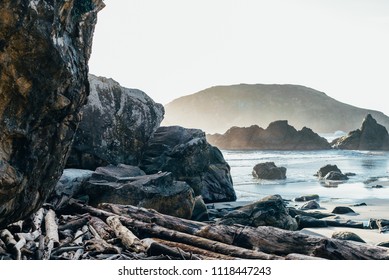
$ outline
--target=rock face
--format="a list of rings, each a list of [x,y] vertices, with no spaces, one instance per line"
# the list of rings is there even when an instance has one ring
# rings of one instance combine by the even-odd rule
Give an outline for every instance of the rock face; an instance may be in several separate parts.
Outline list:
[[[335,178],[346,178],[346,180],[348,179],[346,175],[344,175],[340,169],[335,165],[327,164],[319,169],[316,174],[316,175],[319,179],[334,180],[338,180]],[[342,180],[344,179],[339,179]]]
[[[208,135],[207,138],[210,143],[222,149],[249,149],[272,150],[321,150],[330,149],[331,147],[325,138],[321,137],[310,129],[305,127],[298,131],[286,121],[276,121],[269,124],[269,126],[265,129],[255,125],[248,127],[232,127],[224,134],[220,134]]]
[[[159,127],[146,147],[140,167],[148,174],[153,174],[160,171],[165,172],[171,172],[176,180],[187,182],[195,192],[195,195],[201,195],[206,203],[211,202],[233,201],[236,200],[236,195],[234,190],[229,166],[224,159],[222,153],[217,148],[212,146],[207,142],[203,131],[196,129],[188,129],[177,126],[171,127]]]
[[[298,227],[296,220],[289,215],[288,210],[285,206],[284,202],[281,196],[277,195],[273,195],[264,198],[258,201],[248,205],[240,208],[229,213],[224,217],[220,219],[219,224],[229,225],[236,224],[246,225],[255,227],[262,226],[271,226],[288,230],[296,230]]]
[[[346,136],[336,139],[331,143],[334,148],[350,150],[389,150],[389,135],[387,129],[383,126],[377,123],[377,122],[369,113],[363,121],[361,128],[350,132]]]
[[[143,92],[139,90],[125,88],[121,87],[118,83],[111,79],[89,75],[90,86],[91,90],[87,105],[82,108],[83,118],[76,134],[70,157],[68,158],[67,166],[73,168],[96,169],[97,167],[109,164],[121,164],[138,165],[145,145],[155,131],[159,126],[163,118],[164,112],[163,106],[155,102]]]
[[[46,0],[34,1],[21,0],[17,1],[3,0],[0,4],[0,174],[0,228],[25,217],[39,208],[53,189],[63,170],[74,135],[80,119],[79,110],[86,100],[89,91],[88,74],[88,61],[90,56],[93,34],[98,12],[104,5],[101,0],[73,1],[50,1]]]
[[[117,167],[113,166],[98,168],[91,178],[83,186],[80,192],[89,196],[89,204],[96,205],[102,202],[137,206],[154,209],[161,213],[188,219],[192,217],[192,213],[195,201],[193,190],[184,182],[178,182],[173,180],[173,175],[169,172],[163,172],[158,174],[148,175],[143,175],[139,168],[121,165]]]
[[[252,174],[255,178],[273,180],[286,179],[286,168],[284,167],[277,167],[274,162],[267,162],[263,163],[260,163],[254,166],[252,173]]]

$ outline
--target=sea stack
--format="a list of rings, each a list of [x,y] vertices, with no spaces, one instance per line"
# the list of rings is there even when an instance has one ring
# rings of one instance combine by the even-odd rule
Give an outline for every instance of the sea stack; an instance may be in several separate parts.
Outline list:
[[[350,132],[346,136],[336,139],[331,143],[333,147],[338,149],[353,150],[389,150],[389,135],[387,129],[383,126],[377,123],[377,122],[369,113],[363,121],[361,128]]]

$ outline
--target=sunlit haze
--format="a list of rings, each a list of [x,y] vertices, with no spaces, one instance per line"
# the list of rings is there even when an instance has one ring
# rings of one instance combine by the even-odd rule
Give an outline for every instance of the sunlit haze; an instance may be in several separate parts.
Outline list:
[[[90,66],[90,73],[115,79],[123,86],[141,89],[156,101],[165,104],[180,96],[191,94],[214,85],[249,84],[297,84],[307,86],[323,92],[337,100],[357,106],[382,111],[389,116],[389,107],[386,102],[389,91],[388,75],[389,71],[389,1],[385,0],[270,0],[195,0],[105,0],[106,7],[100,12],[96,29]]]

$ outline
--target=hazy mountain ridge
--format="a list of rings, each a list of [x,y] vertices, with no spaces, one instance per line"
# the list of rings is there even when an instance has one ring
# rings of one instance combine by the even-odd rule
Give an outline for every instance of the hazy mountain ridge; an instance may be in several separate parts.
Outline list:
[[[276,120],[288,120],[290,124],[298,129],[307,126],[319,133],[332,132],[339,130],[348,131],[356,129],[367,114],[370,114],[380,123],[389,129],[389,117],[378,111],[359,108],[351,105],[340,102],[328,96],[324,93],[304,86],[296,85],[280,85],[274,84],[270,85],[260,84],[251,85],[247,84],[226,86],[217,86],[206,89],[194,94],[176,99],[165,106],[165,118],[162,125],[177,125],[202,129],[208,133],[223,133],[233,126],[247,127],[254,124],[264,127]]]

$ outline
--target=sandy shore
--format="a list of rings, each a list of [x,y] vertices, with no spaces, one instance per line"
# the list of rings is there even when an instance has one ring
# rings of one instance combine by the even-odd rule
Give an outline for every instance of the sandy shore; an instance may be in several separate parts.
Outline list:
[[[340,203],[335,200],[327,201],[318,201],[322,209],[312,210],[310,211],[319,211],[325,213],[331,213],[336,206],[345,206],[349,207],[355,211],[355,213],[345,214],[335,216],[334,219],[349,220],[363,222],[367,225],[370,218],[377,219],[389,219],[389,199],[363,199],[352,204],[348,203]],[[327,237],[331,237],[334,232],[341,231],[348,231],[353,232],[363,239],[367,244],[375,245],[381,242],[389,242],[389,233],[379,233],[378,229],[359,229],[339,227],[327,227],[325,228],[307,228],[300,231],[303,233],[312,234]],[[290,202],[290,206],[301,206],[303,203]],[[360,203],[366,203],[366,206],[352,206]]]

